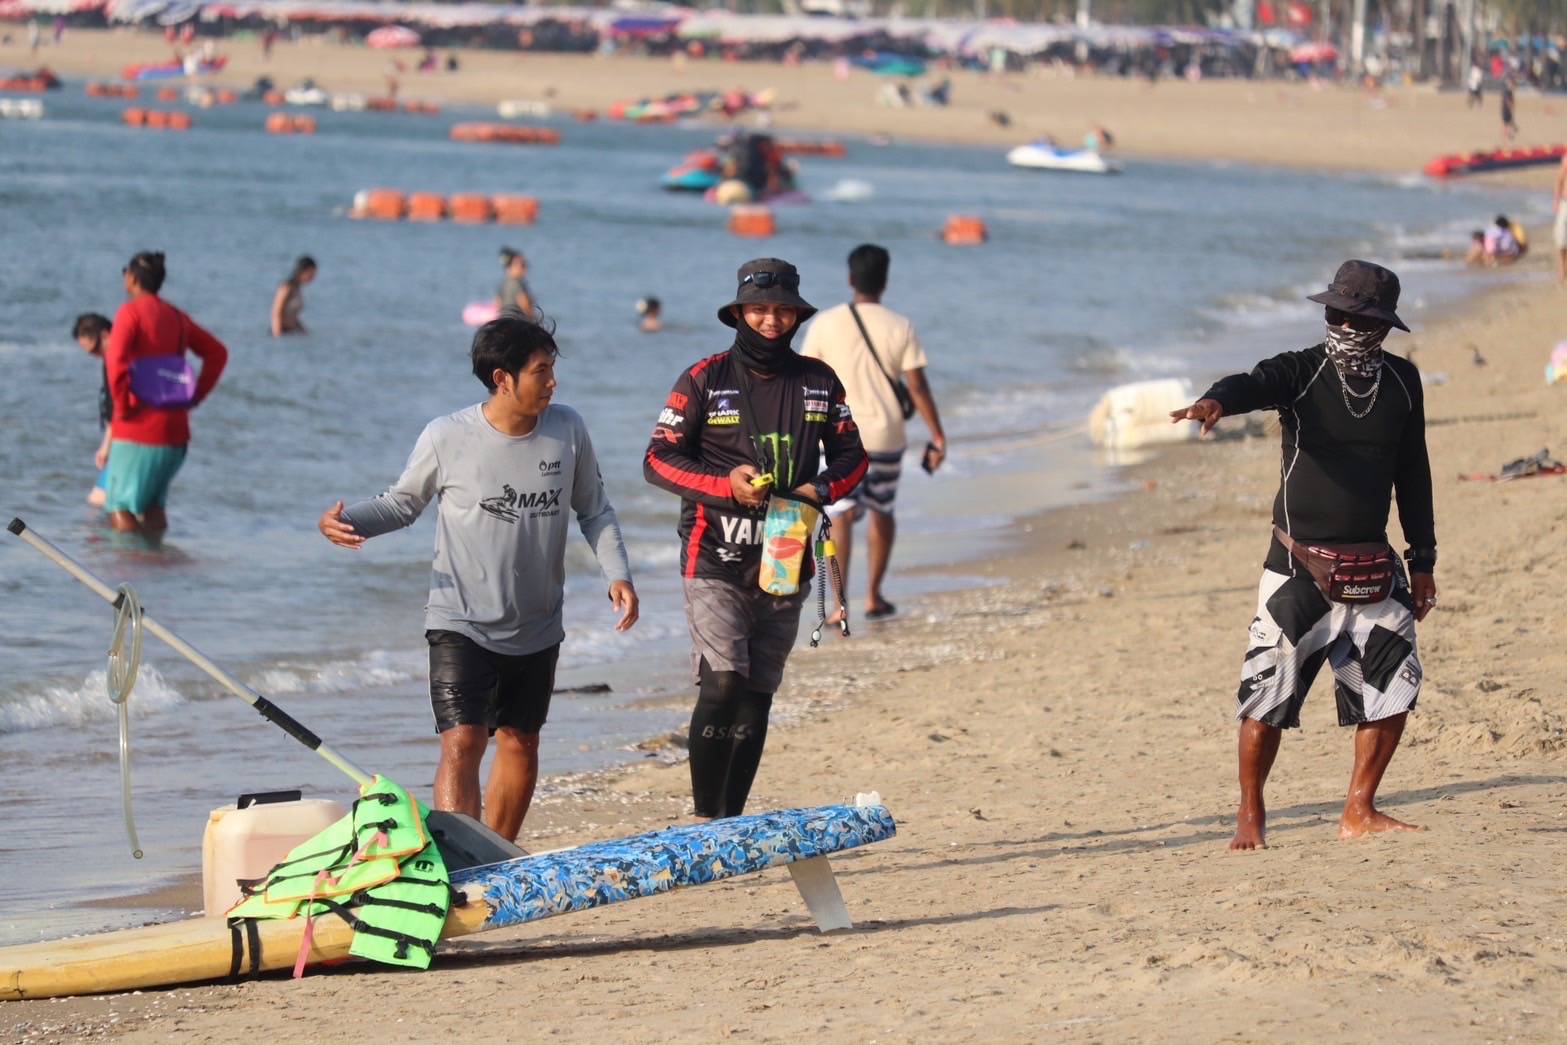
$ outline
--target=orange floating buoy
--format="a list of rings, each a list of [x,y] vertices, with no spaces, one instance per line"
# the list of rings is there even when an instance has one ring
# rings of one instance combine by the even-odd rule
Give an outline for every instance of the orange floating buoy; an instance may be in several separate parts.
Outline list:
[[[735,206],[730,212],[728,227],[731,234],[738,236],[752,238],[764,238],[776,234],[776,224],[774,216],[770,208],[758,206]]]
[[[264,103],[270,106],[277,107],[286,104],[286,99],[283,92],[276,90],[266,91],[263,97]]]
[[[451,220],[462,223],[482,224],[492,222],[495,217],[495,209],[489,197],[479,194],[455,194],[450,197],[448,204]]]
[[[317,127],[316,118],[305,115],[295,115],[284,112],[273,112],[266,118],[265,129],[270,134],[315,134]]]
[[[382,188],[373,188],[356,194],[351,216],[355,218],[389,221],[397,221],[403,219],[407,213],[408,203],[406,195],[401,191]]]
[[[216,103],[222,105],[227,105],[236,104],[238,100],[238,96],[236,92],[230,89],[219,89],[215,95]]]
[[[191,129],[193,125],[193,118],[189,113],[178,111],[166,113],[166,127],[172,130],[183,131]]]
[[[157,89],[156,96],[156,100],[164,102],[174,102],[179,100],[180,94],[176,88],[168,87]]]
[[[494,214],[494,220],[501,224],[530,225],[536,222],[539,210],[539,203],[537,199],[529,196],[503,194],[491,196],[490,201]]]
[[[584,123],[595,122],[598,118],[598,114],[595,110],[589,109],[580,109],[573,112],[573,117],[577,122]]]
[[[148,115],[148,111],[138,108],[128,108],[123,111],[122,116],[123,122],[130,126],[137,127],[141,127],[147,125]]]
[[[384,97],[373,97],[367,99],[365,106],[367,111],[387,112],[389,111],[394,112],[398,109],[396,99]]]
[[[166,111],[160,110],[147,110],[145,116],[144,126],[149,128],[158,129],[167,129],[169,126],[169,118],[170,114]]]
[[[944,242],[950,245],[977,245],[985,243],[988,238],[988,231],[984,221],[976,216],[966,215],[955,215],[948,218],[941,235]]]
[[[415,192],[408,195],[407,220],[414,221],[434,222],[444,220],[447,216],[447,203],[445,198],[437,193]]]

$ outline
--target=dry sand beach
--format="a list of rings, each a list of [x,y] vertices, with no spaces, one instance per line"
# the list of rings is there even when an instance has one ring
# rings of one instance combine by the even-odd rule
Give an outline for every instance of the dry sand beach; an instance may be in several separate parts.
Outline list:
[[[1545,448],[1567,451],[1561,389],[1544,387],[1540,369],[1563,332],[1564,296],[1533,258],[1534,281],[1479,296],[1459,314],[1389,343],[1446,381],[1426,390],[1441,550],[1441,604],[1420,630],[1428,685],[1382,790],[1386,810],[1427,830],[1339,842],[1336,825],[1350,766],[1351,734],[1335,727],[1330,683],[1320,679],[1270,781],[1270,850],[1228,853],[1236,795],[1232,701],[1278,476],[1277,433],[1180,448],[1129,470],[1126,496],[1030,519],[1007,552],[979,566],[996,584],[930,599],[918,614],[794,656],[782,700],[794,723],[771,738],[752,806],[814,805],[876,788],[899,820],[899,837],[835,861],[856,929],[819,937],[782,871],[452,943],[431,972],[414,976],[356,967],[290,980],[0,1006],[0,1039],[33,1042],[111,1035],[133,1041],[537,1040],[1065,1040],[1560,1041],[1567,1037],[1567,714],[1561,704],[1563,600],[1554,573],[1567,566],[1567,478],[1499,484],[1459,480]],[[1347,154],[1334,142],[1381,143],[1400,170],[1452,145],[1458,97],[1396,91],[1389,109],[1369,109],[1360,93],[1275,85],[1160,85],[1039,80],[1018,87],[1076,100],[1056,126],[1070,131],[1091,98],[1116,112],[1094,111],[1140,152],[1322,166],[1380,167],[1383,155]],[[649,762],[577,785],[537,806],[521,841],[543,849],[663,826],[685,813],[686,766]],[[783,119],[816,129],[921,132],[929,115],[860,110],[837,120],[805,105]],[[75,32],[49,62],[75,73],[161,54]],[[663,87],[610,61],[580,91],[584,105]],[[451,90],[490,60],[552,71],[596,60],[473,55]],[[746,70],[805,98],[807,78],[832,88],[827,70]],[[330,86],[373,89],[380,65],[350,76],[348,51]],[[526,96],[553,76],[521,74],[491,95]],[[1364,121],[1338,138],[1318,136],[1338,113]],[[956,95],[980,110],[981,81],[961,78]],[[1256,137],[1281,111],[1291,114],[1286,138]],[[697,85],[727,83],[721,76],[666,70]],[[1258,356],[1302,346],[1275,344],[1261,332]],[[257,67],[237,63],[231,81],[243,82]]]
[[[603,109],[615,101],[705,89],[777,89],[780,105],[773,122],[786,129],[1008,146],[1048,133],[1073,143],[1099,123],[1114,131],[1120,151],[1133,156],[1228,161],[1334,170],[1416,172],[1435,155],[1502,145],[1495,96],[1488,95],[1483,108],[1467,109],[1461,92],[1440,92],[1428,86],[1388,89],[1374,96],[1358,89],[1272,81],[1147,82],[1138,79],[1076,78],[1050,69],[998,77],[962,70],[950,74],[954,84],[950,108],[889,109],[875,101],[886,80],[858,70],[840,82],[824,62],[792,67],[776,64],[460,50],[460,72],[401,74],[401,96],[447,103],[494,103],[503,100],[547,101],[560,110]],[[395,55],[410,67],[417,64],[418,50],[389,53],[310,37],[299,43],[279,43],[268,61],[255,38],[221,43],[229,63],[211,82],[244,89],[264,74],[284,88],[310,76],[329,91],[384,94],[386,67]],[[62,75],[116,79],[125,64],[166,61],[173,52],[158,33],[118,29],[68,32],[63,43],[29,55],[22,32],[12,32],[13,44],[0,47],[0,68],[49,65]],[[1518,100],[1519,146],[1557,142],[1567,101],[1525,93]],[[1011,126],[993,125],[988,113],[1007,112]]]

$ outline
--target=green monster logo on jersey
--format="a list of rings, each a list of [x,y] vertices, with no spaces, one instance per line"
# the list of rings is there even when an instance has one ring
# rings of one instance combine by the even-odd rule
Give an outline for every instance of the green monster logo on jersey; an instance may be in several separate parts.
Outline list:
[[[793,456],[793,435],[786,433],[771,433],[754,437],[759,455],[762,459],[764,471],[770,471],[775,478],[775,488],[787,490],[792,490],[795,485],[795,464]]]

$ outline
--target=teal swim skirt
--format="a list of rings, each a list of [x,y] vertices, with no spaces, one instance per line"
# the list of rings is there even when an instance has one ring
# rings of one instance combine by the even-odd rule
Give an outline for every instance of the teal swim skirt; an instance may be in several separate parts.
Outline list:
[[[122,511],[140,515],[152,508],[164,508],[169,487],[184,461],[187,448],[183,446],[157,446],[114,440],[111,444],[108,458],[105,512],[110,513]]]

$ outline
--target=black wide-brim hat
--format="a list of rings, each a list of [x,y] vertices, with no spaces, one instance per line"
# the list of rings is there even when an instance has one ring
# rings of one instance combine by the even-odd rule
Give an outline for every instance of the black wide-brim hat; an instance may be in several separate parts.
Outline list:
[[[1389,269],[1364,260],[1348,260],[1340,266],[1326,291],[1308,296],[1308,300],[1320,303],[1343,312],[1375,318],[1407,332],[1411,329],[1397,316],[1396,309],[1401,290],[1399,278]]]
[[[759,258],[747,262],[738,269],[737,276],[738,286],[734,300],[721,307],[717,314],[721,322],[731,327],[737,326],[737,320],[732,310],[746,305],[771,304],[793,307],[799,311],[797,325],[802,324],[818,311],[799,295],[799,275],[795,266],[778,258]]]

